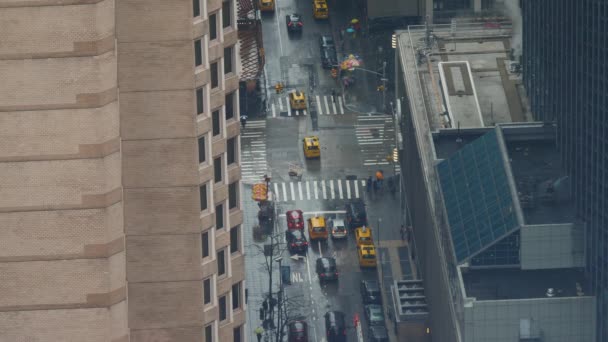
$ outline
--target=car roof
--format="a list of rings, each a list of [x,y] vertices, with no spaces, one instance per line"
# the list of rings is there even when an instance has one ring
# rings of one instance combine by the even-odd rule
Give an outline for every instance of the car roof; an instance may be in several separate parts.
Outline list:
[[[371,335],[376,338],[388,338],[388,334],[387,329],[383,326],[370,326],[369,330]]]
[[[301,15],[296,13],[293,13],[288,16],[292,19],[300,19],[301,17]]]
[[[378,282],[373,280],[362,280],[362,282],[368,290],[373,291],[378,291],[380,290]]]
[[[378,304],[369,304],[365,306],[367,308],[371,310],[369,311],[382,311],[382,306]]]
[[[334,258],[330,257],[322,257],[317,259],[317,263],[322,265],[325,266],[335,266],[336,264],[336,262]]]
[[[327,35],[323,35],[321,36],[320,36],[319,40],[326,45],[333,45],[333,37]],[[328,42],[331,42],[331,44],[328,44]]]
[[[307,326],[307,322],[298,320],[299,321],[293,321],[289,323],[289,325],[290,329],[298,331],[300,331],[304,330]]]
[[[343,322],[345,316],[343,312],[339,311],[328,311],[327,313],[326,311],[325,318],[328,320],[334,322],[339,320]]]
[[[287,230],[288,234],[290,234],[295,237],[297,238],[301,237],[305,237],[301,230],[297,229],[293,230]]]
[[[333,225],[334,227],[337,226],[345,226],[344,220],[340,219],[334,219],[333,221]]]

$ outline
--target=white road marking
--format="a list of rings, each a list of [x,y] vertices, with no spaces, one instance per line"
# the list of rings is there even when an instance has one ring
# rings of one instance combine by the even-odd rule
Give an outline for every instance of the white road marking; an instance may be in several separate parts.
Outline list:
[[[302,182],[300,181],[298,182],[299,198],[301,200],[303,200]]]
[[[274,193],[276,197],[276,201],[280,201],[279,195],[279,191],[278,184],[276,183],[274,183]]]
[[[316,95],[316,102],[317,106],[318,114],[321,115],[323,114],[321,105],[320,96],[318,95]]]
[[[350,183],[351,182],[347,181],[346,182],[347,198],[349,199],[351,198],[351,194]],[[356,187],[356,180],[355,182],[354,181]]]
[[[336,108],[336,104],[335,101],[336,101],[335,97],[332,96],[332,105],[333,113],[338,114],[338,112]]]
[[[291,275],[291,279],[293,283],[296,283],[303,282],[303,279],[300,273],[298,272],[293,271]]]
[[[339,110],[340,114],[344,114],[344,112],[342,98],[340,95],[338,98],[338,102]]]
[[[303,111],[303,115],[306,116],[307,115],[307,111],[305,108]]]
[[[338,179],[337,182],[338,182],[338,186],[339,198],[341,199],[345,198],[343,196],[342,184],[340,179]]]
[[[283,55],[283,50],[281,36],[281,27],[279,19],[280,15],[275,15],[276,20],[277,30],[279,43],[280,53],[280,57],[284,56]]]
[[[276,113],[275,104],[273,104],[275,103],[271,104],[272,117],[276,117]]]
[[[331,198],[334,199],[335,199],[334,184],[333,180],[330,180],[329,182],[330,184]]]
[[[279,108],[281,112],[283,111],[283,107],[282,98],[278,98],[279,106]]]
[[[308,180],[306,183],[306,191],[307,199],[311,199],[310,196],[310,186]]]
[[[318,241],[319,255],[321,258],[323,257],[321,243],[321,241]]]
[[[289,100],[287,98],[286,100],[286,104],[289,117],[290,115],[291,117],[291,111],[292,111]]]
[[[290,182],[290,187],[292,199],[294,201],[296,200],[294,187],[294,183]]]
[[[327,97],[325,96],[323,97],[325,105],[325,106],[327,110],[327,114],[331,114],[330,111],[330,110]]]
[[[325,182],[323,179],[321,182],[321,185],[323,193],[323,199],[327,199],[326,189]]]
[[[286,184],[284,183],[282,183],[283,197],[286,202],[288,199],[287,195]]]
[[[317,200],[319,199],[318,194],[317,180],[313,182],[314,191],[315,199]]]

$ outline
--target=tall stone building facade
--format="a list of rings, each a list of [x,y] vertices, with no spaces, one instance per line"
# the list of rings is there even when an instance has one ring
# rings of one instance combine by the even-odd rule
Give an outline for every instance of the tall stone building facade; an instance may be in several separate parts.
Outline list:
[[[239,52],[235,0],[2,0],[0,6],[0,292],[0,341],[180,341],[245,341],[245,285],[241,222],[239,110],[238,99]]]

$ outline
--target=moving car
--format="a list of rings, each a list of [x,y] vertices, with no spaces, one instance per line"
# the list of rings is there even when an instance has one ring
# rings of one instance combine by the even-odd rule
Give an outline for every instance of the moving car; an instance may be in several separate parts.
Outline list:
[[[364,304],[381,304],[381,297],[380,288],[378,282],[373,280],[362,280],[360,284],[360,288],[362,300]]]
[[[330,230],[332,239],[346,239],[347,237],[347,230],[345,224],[343,220],[332,220],[330,226]]]
[[[274,12],[275,10],[275,0],[259,0],[259,3],[260,11],[265,12]]]
[[[369,245],[373,246],[373,244],[372,229],[364,226],[364,227],[357,228],[355,231],[355,238],[356,244],[358,247],[364,245]]]
[[[288,247],[289,252],[293,254],[294,253],[306,253],[308,246],[308,242],[302,230],[296,230],[286,230],[286,239]]]
[[[313,17],[316,19],[328,19],[329,15],[328,5],[327,4],[326,0],[313,0]]]
[[[303,27],[303,23],[300,15],[295,13],[294,14],[286,15],[286,22],[288,33],[298,33],[302,32]]]
[[[368,225],[367,224],[367,218],[364,201],[360,200],[355,200],[357,201],[352,201],[346,204],[345,208],[346,212],[346,222],[349,228],[352,229]]]
[[[373,268],[377,266],[377,261],[375,247],[371,245],[362,245],[358,247],[358,258],[360,266],[361,267],[369,268]]]
[[[369,304],[364,307],[364,313],[369,325],[372,326],[384,326],[385,324],[384,319],[384,315],[383,310],[381,305],[375,304]]]
[[[288,342],[308,342],[308,326],[306,321],[300,320],[289,322],[288,327]]]
[[[317,259],[316,264],[316,271],[319,277],[320,281],[338,280],[339,275],[335,259],[331,257],[322,257]]]
[[[322,65],[324,69],[329,69],[338,64],[336,50],[333,38],[330,36],[323,35],[319,37],[320,54]]]
[[[316,158],[320,158],[320,142],[318,137],[316,136],[306,136],[303,140],[303,151],[304,155],[307,159]]]
[[[286,214],[288,229],[292,230],[293,229],[304,229],[304,223],[303,212],[300,210],[291,210],[286,212]]]
[[[345,316],[343,312],[337,311],[329,311],[324,315],[327,341],[330,342],[346,342],[346,331]]]
[[[325,218],[322,216],[316,216],[308,219],[308,229],[310,240],[327,240],[328,236],[328,232],[326,227]]]
[[[388,334],[387,329],[383,326],[371,326],[369,327],[368,340],[370,342],[389,342]]]
[[[306,99],[304,92],[298,90],[294,90],[296,91],[289,93],[289,100],[291,109],[294,110],[306,109],[307,108]]]

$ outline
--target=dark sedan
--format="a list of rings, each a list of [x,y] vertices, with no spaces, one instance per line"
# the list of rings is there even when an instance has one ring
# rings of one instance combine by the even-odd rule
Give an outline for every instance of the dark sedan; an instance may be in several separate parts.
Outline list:
[[[287,15],[286,18],[286,22],[287,28],[289,33],[298,33],[302,32],[303,27],[303,23],[302,20],[301,15],[293,13],[295,14]]]
[[[360,289],[362,298],[364,304],[381,304],[381,296],[380,289],[379,285],[377,281],[367,280],[363,280],[360,285]]]
[[[328,69],[338,65],[336,49],[335,47],[333,38],[330,36],[320,36],[319,41],[321,60],[323,68]]]
[[[306,253],[308,248],[308,242],[302,230],[286,230],[286,238],[288,246],[290,253]]]

